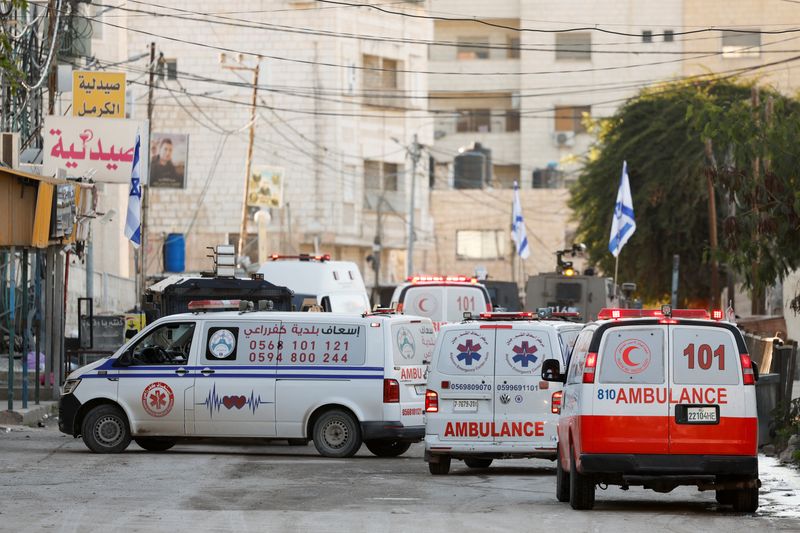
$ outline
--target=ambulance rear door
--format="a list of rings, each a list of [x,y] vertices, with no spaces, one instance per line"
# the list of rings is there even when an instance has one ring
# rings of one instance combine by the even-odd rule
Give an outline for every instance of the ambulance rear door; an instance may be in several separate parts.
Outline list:
[[[757,420],[755,410],[755,386],[743,384],[744,379],[740,354],[747,353],[744,343],[725,327],[712,325],[673,325],[670,329],[672,364],[671,381],[671,399],[669,408],[670,438],[670,454],[685,454],[755,455],[757,447]]]
[[[596,369],[591,369],[591,348],[584,366],[584,384],[588,375],[594,374],[593,401],[592,416],[582,417],[582,452],[590,453],[668,454],[669,416],[667,370],[665,359],[667,348],[667,326],[660,324],[646,325],[612,325],[603,334],[597,354]]]
[[[533,329],[522,324],[498,325],[496,330],[495,387],[493,402],[494,412],[494,441],[499,444],[526,443],[534,447],[555,447],[557,415],[553,414],[550,406],[553,384],[549,384],[547,389],[540,388],[542,362],[546,359],[555,358],[563,364],[559,352],[560,348],[551,342],[550,331],[542,328]]]
[[[485,441],[491,445],[492,438],[494,375],[494,362],[495,329],[475,329],[475,325],[468,325],[469,329],[448,329],[443,332],[435,372],[431,374],[437,382],[428,382],[428,388],[437,390],[439,395],[439,413],[428,420],[428,433],[438,434],[443,442],[452,441]]]

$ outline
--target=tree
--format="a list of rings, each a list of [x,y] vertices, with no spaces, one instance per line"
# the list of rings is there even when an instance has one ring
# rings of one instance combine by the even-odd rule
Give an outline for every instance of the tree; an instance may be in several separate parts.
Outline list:
[[[717,257],[751,286],[759,289],[781,278],[800,263],[800,249],[789,246],[798,231],[800,196],[796,172],[800,158],[800,147],[794,144],[800,125],[800,103],[765,89],[755,112],[751,102],[752,84],[728,79],[706,79],[694,82],[680,81],[646,89],[623,105],[613,117],[593,124],[599,135],[577,183],[570,204],[579,223],[578,236],[587,244],[590,260],[607,272],[613,272],[614,260],[607,248],[613,210],[623,159],[628,161],[637,230],[620,255],[620,281],[637,281],[641,297],[648,301],[665,301],[669,294],[673,253],[681,256],[681,304],[710,301],[710,265],[708,195],[706,172],[710,171],[704,148],[709,140],[717,160],[724,163],[712,174],[719,226],[723,228]],[[766,121],[767,105],[772,106],[771,119]]]
[[[27,0],[3,0],[0,4],[0,77],[9,77],[11,88],[15,89],[24,75],[20,69],[18,62],[18,58],[14,57],[12,41],[6,27],[8,17],[12,14],[15,9],[22,9],[27,8]]]

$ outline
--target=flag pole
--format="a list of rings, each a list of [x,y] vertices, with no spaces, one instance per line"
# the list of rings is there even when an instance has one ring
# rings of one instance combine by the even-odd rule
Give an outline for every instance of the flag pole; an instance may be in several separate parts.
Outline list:
[[[614,287],[614,298],[616,302],[618,295],[617,280],[618,276],[619,254],[615,257],[615,267],[613,283]]]

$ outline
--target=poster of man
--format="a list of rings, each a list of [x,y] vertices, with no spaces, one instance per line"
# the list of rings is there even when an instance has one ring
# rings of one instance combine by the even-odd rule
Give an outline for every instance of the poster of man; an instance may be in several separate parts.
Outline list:
[[[188,155],[188,134],[152,133],[150,148],[150,178],[149,183],[150,187],[171,188],[186,188],[186,175]]]

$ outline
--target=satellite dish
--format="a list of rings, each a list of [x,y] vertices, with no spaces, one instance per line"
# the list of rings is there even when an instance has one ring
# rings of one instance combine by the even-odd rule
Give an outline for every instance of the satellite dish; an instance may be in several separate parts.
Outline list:
[[[99,218],[98,221],[101,224],[106,224],[113,221],[113,219],[116,215],[117,214],[117,210],[115,208],[111,208]]]

